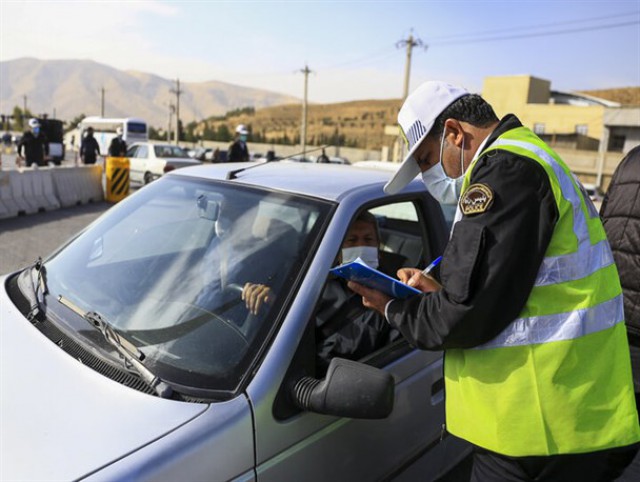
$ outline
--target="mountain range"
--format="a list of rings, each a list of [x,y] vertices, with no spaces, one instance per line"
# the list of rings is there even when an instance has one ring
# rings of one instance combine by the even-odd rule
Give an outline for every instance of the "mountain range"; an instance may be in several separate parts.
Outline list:
[[[156,75],[134,71],[124,71],[89,60],[40,60],[32,58],[23,58],[0,62],[0,113],[10,115],[16,106],[24,110],[25,100],[27,109],[35,115],[45,114],[64,120],[70,120],[80,115],[100,115],[104,97],[104,117],[142,117],[153,127],[166,127],[169,119],[170,104],[176,102],[176,95],[170,91],[177,88],[175,79],[166,79]],[[288,95],[216,81],[202,82],[180,82],[180,118],[186,123],[223,115],[227,112],[248,106],[258,108],[284,104],[301,104],[301,100]]]

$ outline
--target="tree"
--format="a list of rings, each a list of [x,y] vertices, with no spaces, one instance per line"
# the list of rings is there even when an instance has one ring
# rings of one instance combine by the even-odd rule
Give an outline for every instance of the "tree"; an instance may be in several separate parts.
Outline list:
[[[13,110],[13,115],[12,113],[13,121],[13,130],[24,130],[26,127],[29,118],[33,117],[32,113],[27,109],[23,112],[19,106],[15,106]]]
[[[148,132],[149,139],[160,140],[164,139],[165,136],[160,131],[160,130],[150,126],[149,125]]]
[[[227,125],[225,124],[221,124],[218,128],[216,135],[216,140],[221,141],[231,141],[233,137]]]
[[[79,124],[86,116],[82,113],[71,120],[68,124],[66,130],[66,132],[72,131],[72,130],[76,129]]]

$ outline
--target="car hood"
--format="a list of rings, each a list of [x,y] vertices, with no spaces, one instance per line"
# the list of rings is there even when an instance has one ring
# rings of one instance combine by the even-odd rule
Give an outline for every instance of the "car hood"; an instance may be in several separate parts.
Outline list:
[[[39,332],[15,307],[9,299],[5,291],[6,277],[0,278],[0,412],[0,480],[77,480],[131,453],[195,418],[207,409],[208,405],[166,400],[130,389],[100,375],[71,357]]]

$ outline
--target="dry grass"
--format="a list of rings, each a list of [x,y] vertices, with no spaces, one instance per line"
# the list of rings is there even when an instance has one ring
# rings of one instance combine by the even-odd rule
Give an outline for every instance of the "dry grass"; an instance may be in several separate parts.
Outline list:
[[[401,99],[368,100],[329,104],[313,104],[308,106],[307,119],[307,143],[312,145],[335,144],[370,149],[379,149],[385,145],[391,147],[396,138],[384,134],[385,125],[397,125],[397,114],[401,104]],[[299,142],[302,113],[302,106],[298,104],[290,104],[259,109],[252,115],[245,114],[221,120],[206,120],[199,124],[196,133],[202,133],[205,123],[216,131],[221,124],[226,124],[231,131],[240,123],[249,125],[253,134],[259,133],[266,142],[278,142],[286,136],[289,142]],[[582,93],[620,103],[626,105],[640,106],[640,87],[623,88],[583,91]]]

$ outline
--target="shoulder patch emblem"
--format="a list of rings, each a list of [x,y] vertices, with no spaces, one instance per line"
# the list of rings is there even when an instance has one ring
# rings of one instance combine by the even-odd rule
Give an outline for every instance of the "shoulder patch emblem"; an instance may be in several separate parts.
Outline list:
[[[494,195],[492,190],[487,184],[471,184],[463,194],[459,202],[460,208],[464,215],[469,215],[478,214],[487,211],[491,206],[494,199]]]

